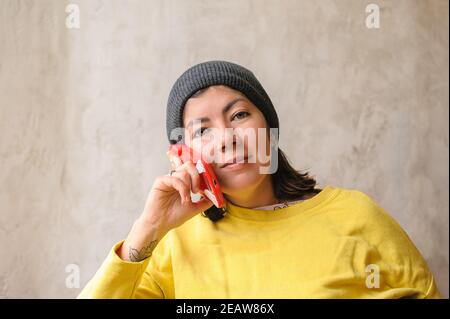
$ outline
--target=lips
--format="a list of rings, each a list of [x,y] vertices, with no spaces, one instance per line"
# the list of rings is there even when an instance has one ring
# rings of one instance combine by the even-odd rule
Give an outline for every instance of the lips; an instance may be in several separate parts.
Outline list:
[[[240,163],[244,163],[248,161],[248,157],[246,155],[245,157],[233,158],[233,160],[232,161],[228,160],[227,159],[226,163],[221,165],[220,168],[224,168],[230,165]]]

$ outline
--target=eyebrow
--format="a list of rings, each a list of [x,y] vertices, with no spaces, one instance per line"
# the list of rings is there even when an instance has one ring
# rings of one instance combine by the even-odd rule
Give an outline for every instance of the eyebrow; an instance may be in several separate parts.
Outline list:
[[[236,97],[238,98],[235,98],[226,104],[222,111],[222,114],[226,114],[231,108],[233,105],[239,101],[244,101],[246,100],[241,97]],[[186,128],[188,128],[192,126],[194,121],[200,121],[201,123],[208,122],[211,120],[207,117],[202,117],[189,121],[189,122],[186,126]]]

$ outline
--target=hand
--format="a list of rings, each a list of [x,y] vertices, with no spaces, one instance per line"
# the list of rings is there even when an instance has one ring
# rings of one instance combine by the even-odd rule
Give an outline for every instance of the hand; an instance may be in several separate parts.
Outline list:
[[[211,207],[213,204],[204,194],[200,187],[200,176],[194,164],[190,161],[182,163],[179,157],[174,157],[171,162],[174,163],[175,169],[169,176],[161,176],[156,178],[148,196],[141,218],[147,222],[155,223],[163,229],[168,230],[178,227],[189,219]],[[202,194],[202,199],[195,203],[191,201],[190,192]]]
[[[121,259],[136,262],[140,261],[150,256],[157,244],[168,231],[181,225],[194,216],[210,208],[213,204],[204,194],[200,189],[200,176],[194,164],[189,161],[184,163],[178,158],[173,161],[176,168],[170,175],[162,176],[156,178],[148,195],[144,209],[142,214],[134,224],[126,240],[117,252]],[[191,201],[190,192],[202,194],[202,199],[195,203]]]

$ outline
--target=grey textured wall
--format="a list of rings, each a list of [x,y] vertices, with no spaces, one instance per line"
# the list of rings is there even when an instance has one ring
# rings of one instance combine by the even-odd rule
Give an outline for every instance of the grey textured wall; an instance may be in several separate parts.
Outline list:
[[[444,296],[448,297],[449,207],[448,140],[448,0],[343,1],[275,0],[234,1],[56,0],[0,0],[0,250],[0,297],[75,297],[81,289],[66,287],[67,264],[79,265],[82,287],[97,269],[113,244],[126,235],[133,221],[140,213],[153,179],[170,169],[165,156],[166,144],[164,122],[166,100],[173,81],[189,66],[208,59],[223,59],[237,62],[253,70],[270,95],[279,113],[281,124],[281,145],[297,168],[308,170],[322,186],[327,184],[364,191],[395,217],[408,233],[429,263]],[[372,2],[381,7],[380,29],[367,29],[365,6]],[[65,8],[71,2],[80,7],[80,29],[67,29]]]

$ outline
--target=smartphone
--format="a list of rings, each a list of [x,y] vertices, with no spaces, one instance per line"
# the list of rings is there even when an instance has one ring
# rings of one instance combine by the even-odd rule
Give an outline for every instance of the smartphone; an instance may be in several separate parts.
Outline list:
[[[184,144],[172,144],[169,148],[167,155],[171,163],[172,168],[176,169],[178,158],[183,163],[187,161],[192,161],[194,164],[200,176],[200,187],[203,192],[214,205],[218,208],[223,208],[225,205],[225,201],[216,176],[210,164],[203,160],[200,154],[199,154],[189,147]]]

